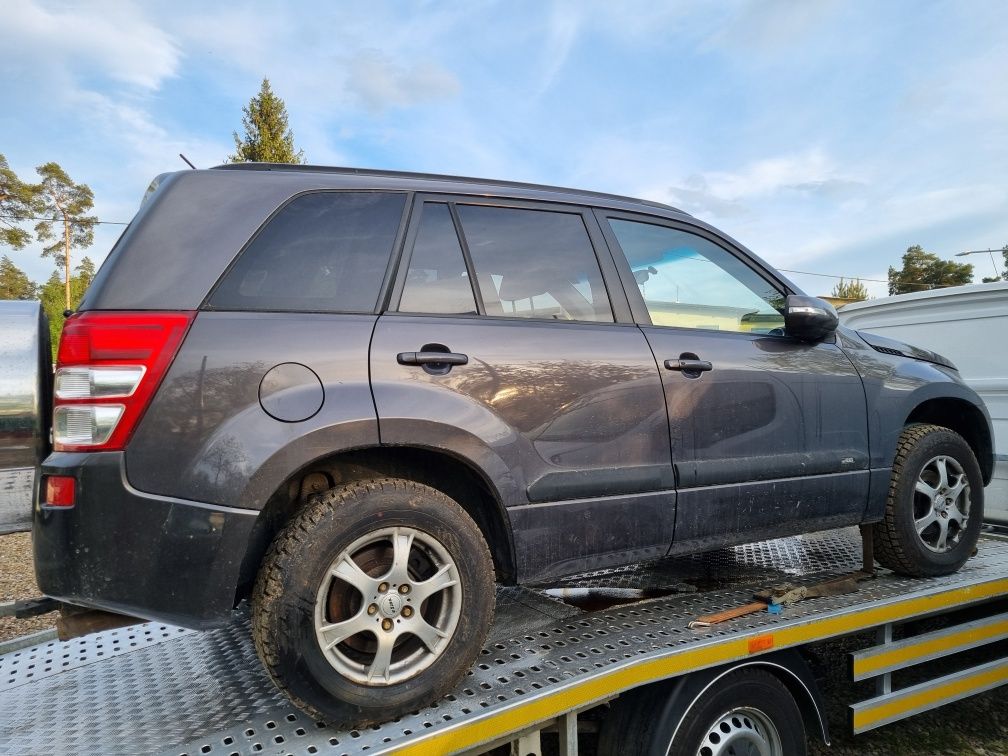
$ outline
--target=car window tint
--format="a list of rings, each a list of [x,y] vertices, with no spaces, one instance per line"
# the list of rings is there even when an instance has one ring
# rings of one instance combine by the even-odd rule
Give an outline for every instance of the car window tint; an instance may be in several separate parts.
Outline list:
[[[613,322],[612,310],[593,248],[580,214],[472,205],[458,205],[460,218],[488,315],[559,320]]]
[[[277,213],[248,246],[212,294],[209,305],[213,309],[238,310],[372,312],[375,308],[405,204],[405,195],[396,193],[362,192],[324,192],[304,195],[295,199]]]
[[[610,218],[609,223],[627,259],[654,325],[761,333],[782,334],[784,297],[780,291],[727,250],[698,235],[657,225]]]
[[[399,308],[401,312],[457,314],[477,314],[477,308],[470,280],[466,268],[462,250],[448,206],[442,203],[424,204],[419,228],[413,247]]]

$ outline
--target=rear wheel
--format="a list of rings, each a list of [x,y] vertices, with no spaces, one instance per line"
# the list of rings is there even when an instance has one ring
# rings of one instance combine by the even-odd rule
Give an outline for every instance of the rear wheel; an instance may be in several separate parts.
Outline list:
[[[458,504],[432,488],[406,480],[384,479],[339,486],[316,498],[277,536],[260,571],[253,599],[253,633],[259,655],[275,683],[302,708],[336,726],[358,726],[395,717],[424,705],[446,693],[469,668],[478,653],[491,622],[494,598],[492,561],[478,527]]]
[[[983,517],[983,480],[976,458],[966,441],[952,430],[936,425],[915,424],[906,427],[900,438],[895,459],[884,520],[873,529],[875,555],[880,564],[902,574],[921,577],[948,574],[957,571],[973,553],[978,539]]]

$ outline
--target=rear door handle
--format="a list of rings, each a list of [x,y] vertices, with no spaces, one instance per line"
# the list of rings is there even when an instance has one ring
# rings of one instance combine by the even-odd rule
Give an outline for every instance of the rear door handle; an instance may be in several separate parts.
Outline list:
[[[677,359],[671,359],[665,360],[664,365],[666,369],[677,371],[699,373],[713,370],[713,366],[711,362],[697,359],[688,359],[681,358]]]
[[[397,362],[402,365],[415,365],[419,366],[428,365],[443,366],[466,365],[468,362],[468,356],[462,353],[444,352],[420,351],[422,352],[402,352],[397,355]]]

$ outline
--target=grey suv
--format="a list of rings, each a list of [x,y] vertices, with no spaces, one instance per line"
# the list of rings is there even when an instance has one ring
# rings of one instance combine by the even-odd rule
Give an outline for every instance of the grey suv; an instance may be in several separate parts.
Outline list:
[[[339,725],[391,718],[447,692],[472,664],[492,619],[495,583],[541,584],[565,574],[851,524],[874,522],[879,562],[910,576],[953,572],[971,555],[981,524],[984,486],[992,474],[991,423],[982,402],[941,355],[840,327],[829,303],[810,297],[723,233],[672,207],[627,198],[551,187],[426,175],[252,164],[160,176],[63,331],[54,383],[53,442],[34,516],[35,569],[43,591],[68,603],[205,629],[227,622],[238,601],[250,600],[256,648],[273,679],[298,705]]]

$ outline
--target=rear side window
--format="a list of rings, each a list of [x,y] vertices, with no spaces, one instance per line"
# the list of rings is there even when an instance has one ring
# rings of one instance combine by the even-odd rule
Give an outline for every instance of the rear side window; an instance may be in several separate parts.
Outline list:
[[[211,309],[251,311],[301,311],[369,313],[374,311],[397,233],[405,203],[405,194],[372,192],[323,192],[304,195],[293,200],[275,215],[248,246],[211,295],[208,305]]]
[[[473,205],[458,205],[462,228],[471,256],[487,315],[559,320],[614,322],[613,314],[593,247],[581,214]]]

